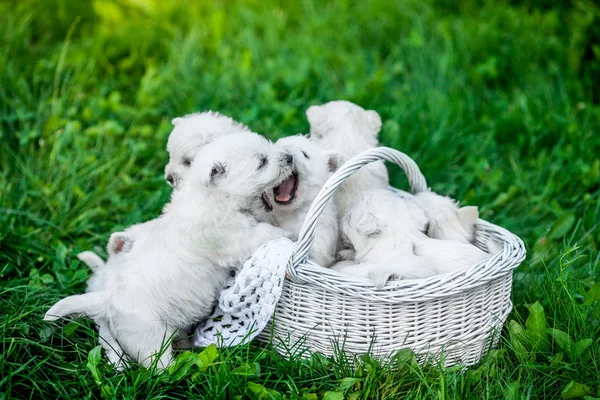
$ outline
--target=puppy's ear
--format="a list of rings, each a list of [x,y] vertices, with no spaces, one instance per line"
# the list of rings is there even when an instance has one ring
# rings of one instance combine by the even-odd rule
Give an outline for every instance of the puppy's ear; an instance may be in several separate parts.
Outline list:
[[[377,135],[381,129],[382,123],[380,115],[375,111],[373,110],[367,110],[366,109],[365,114],[369,123],[369,125],[373,130],[373,132]]]
[[[184,119],[180,117],[176,117],[178,118],[173,118],[171,122],[173,126],[176,126]]]
[[[361,234],[367,237],[372,238],[376,238],[381,236],[382,232],[382,225],[375,215],[371,213],[366,213],[359,222],[357,226],[357,231]]]
[[[343,158],[340,153],[334,152],[327,152],[326,154],[327,160],[327,164],[329,172],[333,172],[337,171],[344,161],[343,162]]]
[[[322,111],[320,106],[310,106],[306,111],[307,120],[311,126],[317,126],[322,122],[323,118],[323,111]]]
[[[116,232],[111,234],[107,247],[107,252],[111,255],[122,253],[126,253],[130,251],[132,247],[134,242],[133,238],[124,232]]]
[[[210,183],[215,184],[225,175],[226,171],[225,165],[219,162],[217,162],[212,165],[209,175],[209,179]]]
[[[470,229],[474,226],[479,216],[478,207],[474,206],[467,206],[461,208],[457,210],[457,214],[460,221],[463,226]]]

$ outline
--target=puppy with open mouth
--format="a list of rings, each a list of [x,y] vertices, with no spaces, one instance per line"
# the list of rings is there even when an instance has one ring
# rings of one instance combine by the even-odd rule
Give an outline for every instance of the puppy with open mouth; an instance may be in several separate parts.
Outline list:
[[[341,162],[341,156],[334,152],[325,152],[318,146],[303,135],[296,135],[279,139],[275,145],[292,156],[292,173],[279,185],[274,188],[271,195],[274,203],[274,208],[271,218],[273,224],[291,232],[295,240],[297,239],[311,204],[329,177],[339,166]],[[333,202],[329,202],[320,216],[315,233],[315,240],[308,257],[316,263],[324,267],[330,266],[334,261],[339,228],[336,207]]]
[[[270,240],[290,236],[285,230],[262,221],[274,206],[267,192],[279,185],[292,173],[292,156],[256,133],[240,132],[217,138],[202,149],[193,163],[188,178],[173,194],[160,217],[152,221],[152,229],[139,231],[131,249],[109,259],[105,266],[96,290],[85,294],[66,297],[50,308],[43,319],[50,321],[73,315],[84,315],[94,320],[128,357],[148,366],[154,363],[163,368],[172,362],[172,349],[170,341],[180,329],[185,329],[208,315],[233,265],[242,265],[260,245]]]

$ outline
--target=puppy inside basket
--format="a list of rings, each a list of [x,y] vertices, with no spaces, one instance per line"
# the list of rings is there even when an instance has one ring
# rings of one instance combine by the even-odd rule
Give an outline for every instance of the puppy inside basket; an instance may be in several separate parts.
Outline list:
[[[352,202],[346,215],[342,218],[341,225],[342,238],[346,249],[340,251],[338,255],[340,261],[332,266],[333,270],[369,280],[379,289],[383,288],[389,279],[420,279],[451,272],[482,262],[501,251],[500,246],[491,240],[488,244],[489,253],[481,250],[472,243],[475,235],[475,224],[478,217],[477,207],[460,207],[453,199],[430,192],[421,192],[413,196],[400,196],[388,190],[375,190],[362,193]]]
[[[486,253],[473,245],[478,214],[477,207],[459,207],[454,200],[428,191],[421,191],[414,196],[402,191],[392,192],[389,188],[388,174],[383,162],[377,161],[364,166],[348,177],[335,194],[334,199],[341,217],[340,226],[341,232],[337,262],[331,266],[333,270],[360,278],[371,280],[377,288],[382,288],[389,279],[417,279],[454,271],[473,265],[490,257],[500,251],[499,244],[489,243],[490,253]],[[336,149],[346,161],[363,152],[378,147],[378,136],[382,123],[378,113],[346,101],[332,101],[323,105],[310,107],[306,113],[310,126],[311,139],[324,149]],[[313,260],[322,266],[328,267],[313,258]]]

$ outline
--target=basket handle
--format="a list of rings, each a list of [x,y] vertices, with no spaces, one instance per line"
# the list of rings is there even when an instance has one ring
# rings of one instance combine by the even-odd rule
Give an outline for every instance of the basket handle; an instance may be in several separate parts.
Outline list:
[[[350,159],[328,179],[312,203],[300,232],[295,251],[291,255],[287,270],[287,275],[292,279],[297,278],[296,267],[306,259],[314,240],[315,236],[316,223],[325,206],[340,186],[355,172],[364,166],[373,162],[384,160],[395,163],[401,167],[407,176],[413,194],[428,190],[426,180],[422,174],[417,164],[409,157],[405,154],[397,150],[386,147],[378,147],[368,150]]]

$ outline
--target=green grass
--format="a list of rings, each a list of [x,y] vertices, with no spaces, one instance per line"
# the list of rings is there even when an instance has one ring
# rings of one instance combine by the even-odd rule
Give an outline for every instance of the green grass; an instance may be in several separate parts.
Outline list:
[[[210,2],[112,1],[23,0],[0,5],[0,399],[27,398],[304,398],[308,399],[445,398],[534,399],[600,397],[600,201],[600,9],[590,0],[557,4],[543,0],[522,2],[448,1],[279,2],[275,0]],[[510,229],[525,241],[529,256],[514,274],[513,309],[496,352],[468,372],[416,365],[408,353],[386,366],[364,357],[355,365],[314,355],[310,361],[281,359],[268,345],[257,344],[181,357],[178,371],[162,374],[138,368],[117,374],[97,355],[97,335],[87,320],[52,325],[40,321],[47,308],[62,296],[82,292],[90,272],[74,256],[90,248],[101,253],[110,233],[157,215],[170,196],[162,174],[167,157],[164,150],[172,116],[210,108],[232,116],[272,139],[309,129],[303,113],[308,106],[336,99],[347,99],[379,112],[384,121],[380,142],[409,154],[417,161],[433,189],[480,207],[482,218]],[[393,185],[407,187],[401,172],[391,167]]]

